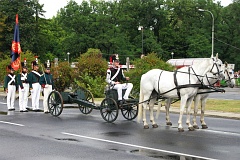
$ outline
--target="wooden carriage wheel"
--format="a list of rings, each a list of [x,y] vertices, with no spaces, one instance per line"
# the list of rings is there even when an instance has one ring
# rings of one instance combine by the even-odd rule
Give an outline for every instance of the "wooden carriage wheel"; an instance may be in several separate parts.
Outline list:
[[[104,120],[108,122],[113,122],[117,119],[118,115],[118,106],[115,100],[111,98],[106,98],[101,102],[100,111],[101,115]]]
[[[132,104],[130,102],[128,106],[128,104],[124,106],[121,110],[121,112],[124,118],[128,120],[132,120],[136,118],[138,114],[138,104]]]
[[[121,110],[121,112],[124,118],[128,120],[132,120],[136,118],[138,114],[138,104],[134,103],[136,102],[131,102],[131,100],[129,102],[128,101],[126,105],[124,105],[124,106]],[[128,96],[130,97],[128,98],[134,100],[135,98],[131,96]]]
[[[48,107],[50,114],[57,117],[58,116],[62,113],[63,107],[63,100],[61,94],[57,91],[53,91],[49,94],[47,102],[48,103]]]
[[[94,103],[94,99],[92,93],[88,90],[85,89],[81,87],[78,87],[75,92],[78,96],[78,99],[81,99],[87,102]],[[83,114],[88,114],[92,112],[93,108],[91,107],[86,106],[79,104],[78,103],[79,109]]]

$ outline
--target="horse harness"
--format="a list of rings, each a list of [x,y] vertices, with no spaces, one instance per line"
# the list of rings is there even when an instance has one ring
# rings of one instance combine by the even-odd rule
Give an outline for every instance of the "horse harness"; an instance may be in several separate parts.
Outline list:
[[[197,75],[193,68],[190,65],[188,68],[188,72],[184,72],[176,70],[175,70],[173,75],[174,77],[174,83],[176,87],[169,90],[163,93],[160,93],[159,84],[161,76],[163,72],[163,70],[160,72],[158,80],[158,87],[157,96],[153,97],[150,97],[149,99],[139,103],[139,104],[143,103],[148,102],[152,99],[156,98],[159,99],[163,99],[167,98],[163,96],[163,95],[172,91],[176,89],[177,89],[177,94],[179,98],[179,99],[175,101],[175,102],[179,100],[181,98],[180,95],[180,89],[190,87],[198,87],[200,89],[210,89],[214,91],[203,92],[199,93],[199,92],[196,94],[202,94],[214,92],[225,92],[225,90],[223,89],[218,89],[213,86],[217,81],[213,84],[211,85],[208,79],[213,77],[208,77],[206,74],[206,77],[208,81],[209,85],[204,85],[203,80],[200,80],[199,77],[205,77],[201,75]],[[184,73],[190,74],[189,75],[189,84],[185,85],[178,85],[177,79],[176,74],[177,76],[177,72]],[[200,83],[201,84],[191,84],[190,77],[190,75],[195,75]],[[217,73],[211,73],[214,75],[221,75],[219,74],[223,71],[219,71],[219,69],[216,65],[217,69]],[[210,71],[211,72],[216,64],[217,63],[214,63]],[[191,68],[194,73],[194,74],[189,73]],[[214,62],[214,59],[213,60]]]
[[[176,70],[175,70],[173,74],[174,82],[174,83],[176,87],[171,90],[161,94],[165,94],[175,89],[177,90],[177,94],[180,100],[180,89],[190,87],[200,87],[204,86],[202,79],[201,81],[199,77],[203,77],[201,76],[196,74],[196,73],[192,67],[190,67],[192,66],[188,67],[188,72],[184,72]],[[189,78],[189,84],[183,85],[179,85],[177,79],[177,74],[178,72],[183,73],[187,73]],[[192,75],[190,72],[192,70],[194,74],[193,75],[195,75],[200,83],[201,84],[191,84],[191,80],[190,76]],[[160,93],[159,87],[158,89],[159,93]],[[159,80],[160,82],[160,78],[159,76]]]
[[[215,91],[213,92],[224,92],[224,90],[222,89],[216,89],[213,85],[218,82],[217,81],[213,84],[210,84],[209,79],[209,78],[213,78],[206,75],[207,80],[209,84],[210,85],[206,85],[202,82],[204,81],[199,78],[201,77],[205,77],[201,75],[197,75],[193,68],[190,65],[188,68],[188,72],[184,72],[176,70],[175,70],[173,75],[174,79],[174,83],[176,87],[163,93],[160,93],[159,84],[161,76],[163,71],[160,72],[158,82],[158,99],[163,98],[162,94],[163,95],[176,89],[177,91],[178,98],[180,99],[180,89],[190,87],[198,87],[200,89],[211,89]],[[185,73],[189,75],[189,84],[183,85],[178,85],[177,76],[177,74],[178,72],[183,73]],[[190,77],[191,75],[195,75],[200,83],[198,84],[191,84],[191,80]],[[217,68],[218,72],[216,73],[212,73],[213,75],[220,74],[218,67]],[[211,93],[209,92],[200,92],[202,93],[198,93],[198,94]],[[215,62],[211,70],[210,70],[211,72],[213,68],[215,64]],[[189,72],[192,70],[193,72],[193,74]]]

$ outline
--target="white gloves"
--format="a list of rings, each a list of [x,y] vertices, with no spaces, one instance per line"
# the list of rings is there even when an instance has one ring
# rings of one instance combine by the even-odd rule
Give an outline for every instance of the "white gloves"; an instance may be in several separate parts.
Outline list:
[[[47,84],[46,83],[45,88],[48,88],[50,86]]]
[[[24,92],[25,91],[24,87],[22,90],[21,88],[21,92]]]

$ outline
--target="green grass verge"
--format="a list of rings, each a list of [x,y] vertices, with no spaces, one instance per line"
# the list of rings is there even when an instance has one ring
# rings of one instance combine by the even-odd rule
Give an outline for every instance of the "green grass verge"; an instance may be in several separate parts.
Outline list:
[[[227,112],[240,113],[240,100],[228,100],[212,99],[208,99],[206,105],[205,110],[209,110],[218,111]],[[173,104],[171,105],[174,107],[180,107],[180,103],[179,101]],[[191,108],[193,109],[193,105],[194,101]],[[200,105],[198,107],[200,110]]]

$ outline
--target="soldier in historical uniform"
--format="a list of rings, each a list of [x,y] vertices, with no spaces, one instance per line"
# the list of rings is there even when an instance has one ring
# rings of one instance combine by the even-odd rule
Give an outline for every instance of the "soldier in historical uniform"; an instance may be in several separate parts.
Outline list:
[[[106,81],[111,87],[112,89],[116,89],[118,93],[118,100],[119,105],[122,105],[128,98],[131,91],[133,87],[133,84],[131,83],[121,83],[124,81],[129,80],[129,77],[125,77],[123,71],[120,67],[119,65],[119,61],[120,60],[116,59],[114,60],[113,61],[113,67],[112,67],[107,70],[107,74]],[[122,89],[127,89],[123,97],[122,95]]]
[[[54,88],[53,77],[54,76],[50,73],[51,65],[50,61],[49,60],[44,64],[45,68],[45,72],[40,78],[39,84],[42,86],[44,95],[43,105],[44,109],[44,113],[49,113],[48,105],[47,102],[49,94],[51,93]]]
[[[39,70],[38,61],[37,57],[35,61],[32,61],[32,71],[28,74],[27,78],[29,83],[29,86],[32,98],[32,110],[37,112],[41,111],[39,107],[39,101],[40,97],[41,87],[39,83],[39,80],[41,76],[41,72]]]
[[[12,65],[8,65],[7,67],[8,75],[5,77],[4,82],[4,90],[6,91],[7,95],[7,106],[9,111],[11,111],[15,110],[14,104],[15,100],[15,95],[17,87],[17,82],[16,75],[14,75],[14,69],[10,66]]]
[[[19,73],[17,77],[19,89],[18,88],[19,92],[19,108],[20,112],[28,112],[27,107],[28,101],[29,87],[28,78],[27,80],[28,73],[27,62],[25,58],[23,63],[22,61],[21,63],[22,71]]]

